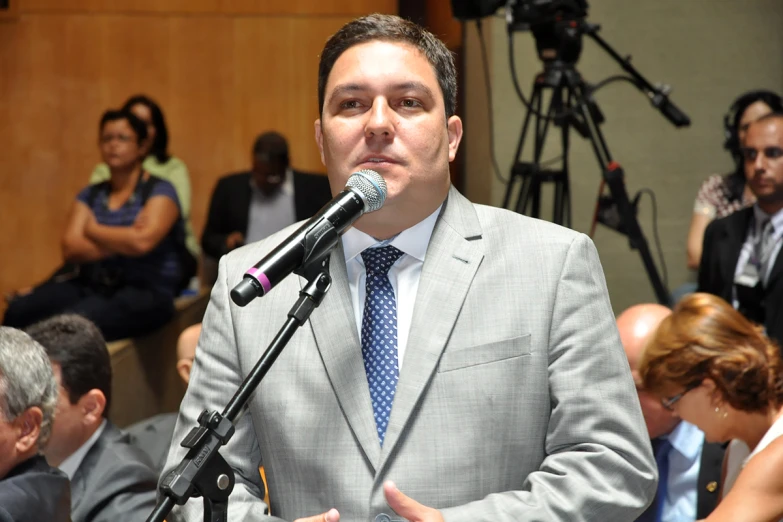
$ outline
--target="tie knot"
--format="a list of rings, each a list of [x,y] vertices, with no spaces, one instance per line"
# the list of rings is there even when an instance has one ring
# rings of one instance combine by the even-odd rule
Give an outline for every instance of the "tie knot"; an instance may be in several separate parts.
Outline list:
[[[392,245],[376,248],[368,248],[360,253],[364,262],[366,272],[368,277],[374,275],[386,275],[391,267],[404,253]]]

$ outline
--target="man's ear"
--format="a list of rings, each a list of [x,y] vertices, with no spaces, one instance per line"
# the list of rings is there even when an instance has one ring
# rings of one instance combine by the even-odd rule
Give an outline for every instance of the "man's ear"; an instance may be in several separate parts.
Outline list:
[[[178,360],[176,368],[180,376],[185,383],[188,384],[193,364],[193,359],[187,358],[182,359]]]
[[[104,393],[98,389],[91,389],[80,398],[78,402],[83,415],[85,424],[93,425],[98,423],[102,420],[106,405],[106,399]]]
[[[454,160],[463,135],[463,128],[461,119],[455,115],[449,118],[447,122],[447,126],[449,142],[449,155],[448,157],[450,162]]]
[[[315,139],[318,147],[322,164],[326,165],[325,160],[323,142],[323,135],[322,131],[321,118],[314,121]]]
[[[38,407],[31,407],[26,410],[14,420],[14,425],[18,434],[16,445],[16,452],[22,454],[26,453],[36,446],[38,442],[43,416],[42,410]]]

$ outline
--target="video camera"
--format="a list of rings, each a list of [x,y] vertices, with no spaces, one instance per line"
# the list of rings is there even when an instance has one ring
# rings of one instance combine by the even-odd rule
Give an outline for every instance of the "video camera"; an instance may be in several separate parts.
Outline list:
[[[575,64],[582,51],[582,23],[587,15],[588,4],[586,0],[451,0],[453,15],[458,19],[464,21],[478,19],[494,14],[499,8],[505,6],[509,30],[529,30],[533,33],[539,57],[543,62],[561,61],[568,64]]]

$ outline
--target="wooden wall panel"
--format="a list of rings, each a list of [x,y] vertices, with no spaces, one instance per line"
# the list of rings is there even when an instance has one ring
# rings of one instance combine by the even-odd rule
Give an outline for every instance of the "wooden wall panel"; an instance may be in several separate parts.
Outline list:
[[[150,7],[158,2],[116,2],[144,7],[148,11],[132,14],[116,12],[88,12],[91,0],[68,1],[29,0],[21,3],[17,18],[0,22],[0,223],[0,294],[41,280],[61,263],[59,242],[65,218],[75,196],[98,161],[97,120],[105,109],[119,106],[130,95],[147,92],[163,106],[171,136],[170,150],[189,166],[193,188],[192,221],[199,236],[203,227],[209,198],[216,180],[223,174],[248,167],[252,140],[262,130],[277,129],[289,138],[294,166],[306,170],[323,171],[313,137],[313,122],[317,116],[317,60],[325,40],[353,16],[297,15],[293,16],[229,15],[219,11],[229,2],[160,2],[171,11],[184,5],[203,10],[203,15],[154,13]],[[321,2],[323,9],[357,11],[369,1]],[[291,9],[317,5],[303,0],[289,2]],[[239,7],[256,4],[238,2]]]
[[[116,0],[109,2],[102,0],[16,0],[21,2],[20,9],[24,12],[47,12],[70,13],[85,12],[94,13],[121,13],[128,14],[137,13],[208,15],[213,14],[282,16],[287,15],[302,15],[306,16],[319,15],[360,15],[372,12],[396,12],[397,0],[288,0],[284,1],[260,0]]]

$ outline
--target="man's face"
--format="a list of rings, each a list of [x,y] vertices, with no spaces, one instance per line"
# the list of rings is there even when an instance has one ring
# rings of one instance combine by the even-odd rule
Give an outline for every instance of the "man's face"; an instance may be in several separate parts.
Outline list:
[[[351,174],[363,169],[371,169],[382,175],[387,184],[388,192],[386,203],[380,211],[365,215],[357,223],[357,228],[377,237],[392,235],[419,222],[434,211],[445,199],[450,184],[448,163],[454,159],[462,134],[461,121],[455,115],[446,120],[443,96],[432,65],[415,47],[403,43],[382,41],[372,41],[351,47],[338,58],[327,80],[322,118],[315,122],[316,139],[334,194],[342,190]]]
[[[632,373],[636,388],[642,412],[650,439],[653,439],[670,433],[679,423],[680,419],[671,412],[663,407],[660,399],[647,391],[641,386],[641,378],[636,370],[632,370]]]
[[[773,213],[783,206],[783,118],[774,118],[752,124],[749,128],[742,149],[744,158],[746,179],[751,190],[756,196],[763,210],[767,211],[766,204]]]
[[[286,168],[281,162],[259,156],[253,156],[252,177],[257,187],[267,196],[271,195],[277,191],[282,185],[285,179],[286,172]]]
[[[85,428],[84,423],[84,414],[80,405],[71,403],[68,392],[63,386],[61,368],[59,364],[53,363],[53,370],[58,386],[58,399],[51,436],[44,452],[50,465],[58,466],[80,446]]]

